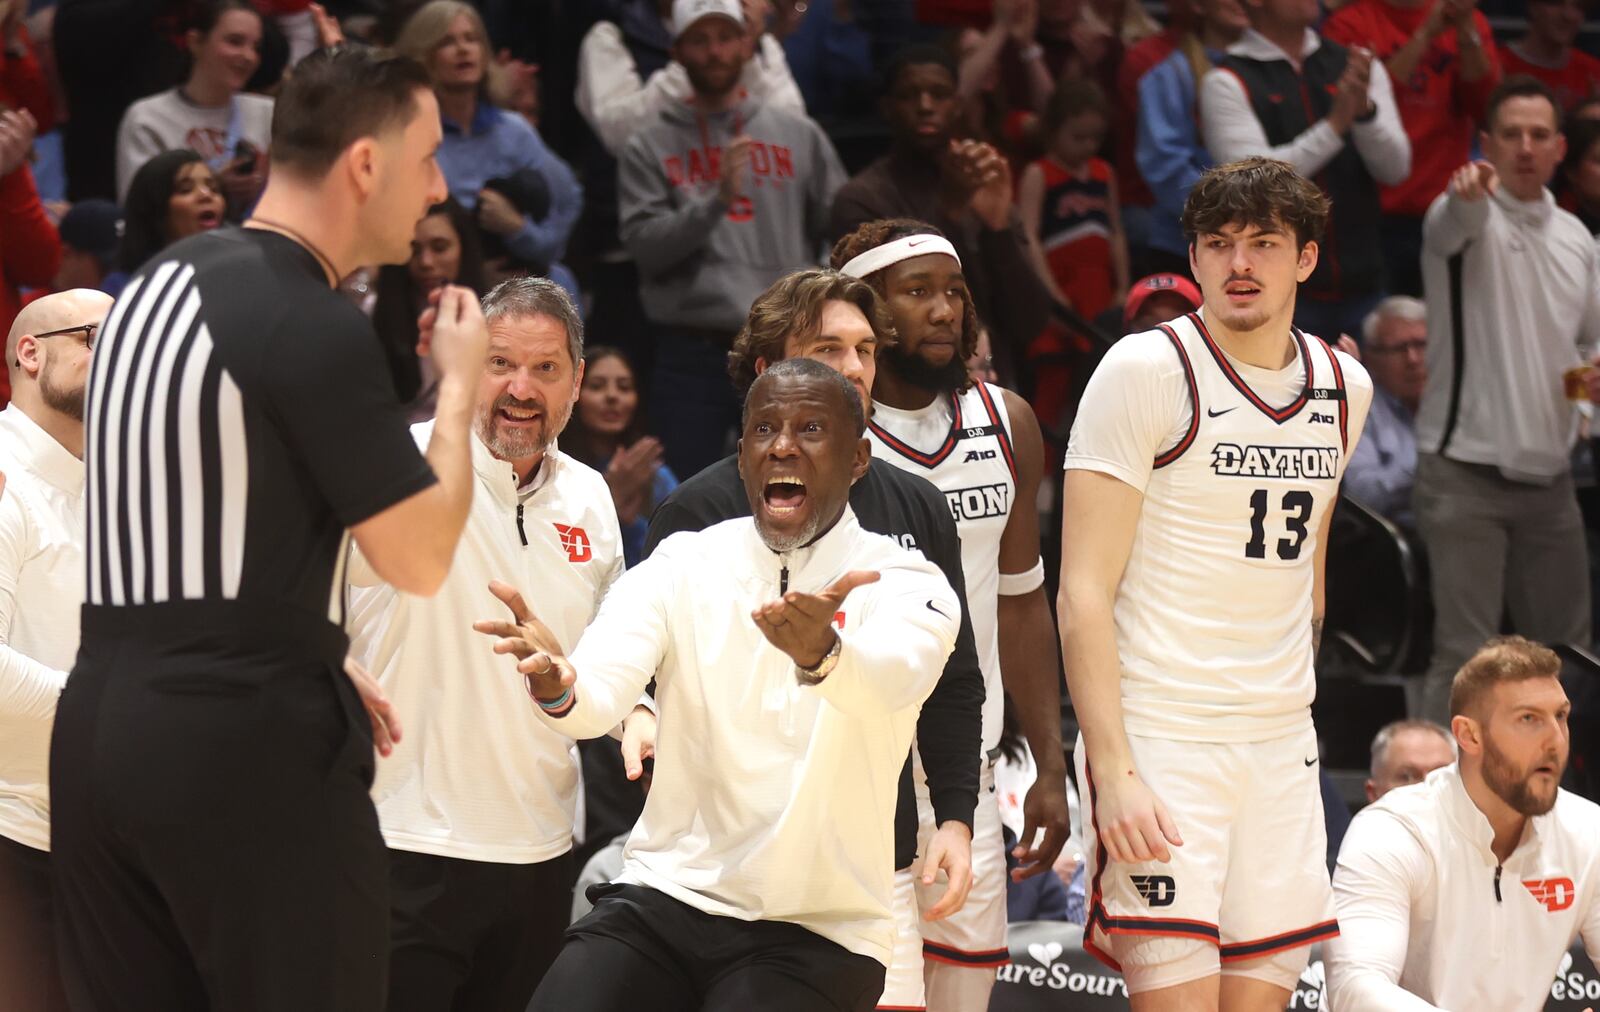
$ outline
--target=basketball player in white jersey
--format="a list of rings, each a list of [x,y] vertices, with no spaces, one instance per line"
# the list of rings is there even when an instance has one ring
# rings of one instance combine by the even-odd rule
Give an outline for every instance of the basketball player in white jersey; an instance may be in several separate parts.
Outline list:
[[[869,433],[874,456],[927,479],[944,493],[957,524],[975,639],[986,686],[982,726],[982,778],[972,846],[973,884],[965,908],[941,920],[925,920],[943,885],[926,886],[906,872],[896,878],[897,943],[878,1008],[962,1012],[986,1007],[996,968],[1008,962],[1005,852],[993,778],[1006,691],[1013,696],[1038,768],[1037,780],[1025,799],[1020,877],[1049,871],[1069,832],[1064,763],[1060,737],[1060,692],[1034,505],[1043,467],[1043,440],[1032,410],[1021,397],[996,385],[970,382],[965,364],[977,343],[978,323],[955,248],[936,228],[907,218],[867,222],[835,245],[833,266],[875,286],[891,311],[899,341],[880,352]],[[919,772],[920,854],[936,828]]]
[[[1086,947],[1125,974],[1134,1010],[1282,1010],[1307,960],[1309,944],[1338,934],[1328,875],[1311,704],[1314,693],[1313,659],[1321,628],[1327,526],[1344,468],[1362,429],[1371,396],[1371,379],[1355,360],[1291,326],[1297,288],[1315,269],[1329,204],[1319,189],[1282,162],[1256,157],[1213,168],[1192,188],[1183,217],[1193,272],[1205,297],[1202,309],[1121,341],[1107,354],[1085,391],[1066,454],[1060,619],[1066,672],[1082,735],[1076,751],[1081,789],[1092,814]]]

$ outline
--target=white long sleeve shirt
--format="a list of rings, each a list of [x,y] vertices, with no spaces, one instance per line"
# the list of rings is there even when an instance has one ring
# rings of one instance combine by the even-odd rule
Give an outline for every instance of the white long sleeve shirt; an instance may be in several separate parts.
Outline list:
[[[1600,260],[1593,237],[1575,216],[1559,208],[1548,189],[1536,201],[1519,201],[1502,186],[1489,198],[1466,202],[1444,192],[1432,203],[1424,219],[1422,269],[1428,314],[1428,377],[1416,421],[1418,451],[1436,453],[1457,461],[1495,466],[1508,479],[1544,485],[1567,472],[1580,418],[1563,393],[1562,371],[1581,363],[1600,341]]]
[[[1271,147],[1239,77],[1223,69],[1212,69],[1202,79],[1199,95],[1202,133],[1206,147],[1218,164],[1253,156],[1265,156],[1286,161],[1308,179],[1320,171],[1342,151],[1347,141],[1323,118],[1288,143]],[[1349,135],[1373,180],[1392,186],[1407,179],[1411,169],[1411,148],[1395,102],[1392,83],[1381,60],[1373,60],[1367,93],[1376,111],[1371,121],[1353,123]],[[1297,64],[1281,48],[1253,29],[1247,29],[1238,42],[1228,48],[1229,54],[1262,61],[1282,60]],[[1322,38],[1308,27],[1301,59],[1308,58],[1322,46]]]
[[[642,81],[634,59],[616,23],[600,20],[588,31],[580,45],[575,105],[609,152],[618,157],[636,131],[653,122],[663,109],[692,98],[693,90],[684,67],[674,60]],[[769,33],[762,33],[757,54],[746,63],[740,83],[762,106],[805,114],[804,101],[788,65],[782,45]]]
[[[0,496],[0,835],[36,849],[49,850],[48,757],[56,703],[79,648],[79,616],[84,597],[83,549],[85,532],[84,464],[13,404],[0,411],[0,471],[6,475],[5,491]]]
[[[540,718],[577,738],[601,735],[629,710],[651,677],[656,676],[659,723],[654,781],[641,817],[626,845],[621,881],[650,887],[711,915],[792,922],[887,965],[893,941],[894,816],[899,773],[907,755],[921,704],[932,689],[954,644],[960,612],[955,595],[936,567],[884,536],[864,532],[850,510],[815,545],[780,555],[765,547],[750,517],[728,521],[699,532],[676,534],[616,583],[570,659],[576,671],[576,703],[562,716]],[[793,661],[766,640],[750,616],[756,607],[779,598],[785,568],[789,590],[816,593],[852,569],[876,570],[882,579],[851,591],[834,618],[842,644],[836,666],[820,685],[798,685]]]
[[[491,578],[516,585],[558,637],[576,642],[623,566],[619,527],[608,485],[597,472],[552,447],[530,485],[520,489],[510,464],[496,459],[475,435],[470,438],[475,481],[469,517],[444,585],[432,598],[402,594],[378,580],[358,557],[350,569],[353,586],[350,603],[351,653],[375,675],[396,708],[405,735],[393,754],[379,763],[372,793],[386,843],[394,849],[473,861],[524,864],[548,860],[568,851],[572,842],[580,769],[571,737],[540,722],[530,710],[523,681],[492,648],[493,641],[472,629],[473,621],[505,615],[505,607],[486,589]],[[433,422],[412,427],[418,444],[427,445]]]
[[[1519,845],[1501,866],[1490,849],[1494,830],[1465,790],[1456,764],[1430,773],[1424,783],[1394,790],[1355,816],[1344,839],[1333,879],[1341,935],[1327,944],[1325,959],[1330,1009],[1336,1012],[1534,1012],[1544,1008],[1563,957],[1580,933],[1590,958],[1600,962],[1600,806],[1562,790],[1551,813],[1533,818]]]

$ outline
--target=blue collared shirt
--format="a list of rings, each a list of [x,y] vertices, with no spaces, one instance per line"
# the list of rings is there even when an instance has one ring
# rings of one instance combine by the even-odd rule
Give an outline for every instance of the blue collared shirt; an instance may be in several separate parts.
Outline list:
[[[546,178],[551,197],[550,210],[541,222],[525,217],[522,229],[505,239],[506,246],[521,260],[551,265],[562,258],[569,237],[583,208],[583,190],[571,168],[547,147],[537,132],[520,116],[480,101],[466,131],[442,115],[443,141],[437,156],[452,196],[467,209],[473,209],[485,182],[529,168]]]
[[[1376,387],[1361,439],[1349,462],[1343,482],[1344,491],[1389,519],[1406,526],[1413,524],[1412,495],[1417,463],[1417,446],[1413,416],[1398,399],[1381,387]]]

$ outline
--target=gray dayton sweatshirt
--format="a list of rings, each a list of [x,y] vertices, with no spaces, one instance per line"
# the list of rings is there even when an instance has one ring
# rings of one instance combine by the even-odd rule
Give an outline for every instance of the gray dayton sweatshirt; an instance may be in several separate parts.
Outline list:
[[[706,115],[689,103],[674,103],[628,142],[619,162],[620,237],[640,268],[642,299],[648,318],[655,323],[725,331],[731,337],[743,324],[754,299],[784,274],[823,262],[831,200],[846,178],[836,152],[819,127],[807,116],[769,108],[746,96],[731,110]],[[741,133],[753,139],[741,198],[728,205],[718,195],[722,151]]]

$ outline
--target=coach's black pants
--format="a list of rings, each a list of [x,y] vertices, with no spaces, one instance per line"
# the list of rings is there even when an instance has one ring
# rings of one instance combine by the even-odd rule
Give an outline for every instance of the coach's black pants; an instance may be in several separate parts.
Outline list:
[[[396,850],[390,850],[391,939],[388,1012],[524,1012],[538,984],[560,950],[571,911],[571,892],[576,873],[571,852],[542,863],[520,865],[463,860]]]
[[[84,616],[85,640],[58,707],[51,756],[55,891],[64,982],[74,1012],[379,1012],[383,1006],[389,949],[387,855],[368,793],[374,767],[370,731],[358,698],[338,664],[345,643],[332,626],[276,612],[257,630],[240,630],[202,607],[159,605]]]
[[[877,960],[850,951],[798,925],[773,921],[748,921],[706,914],[650,888],[606,883],[588,890],[595,909],[568,929],[567,942],[536,993],[530,1012],[631,1012],[645,1007],[653,1012],[811,1012],[872,1010],[883,989],[885,969]]]
[[[67,1006],[60,979],[54,936],[49,854],[0,835],[0,1012],[65,1012]]]

